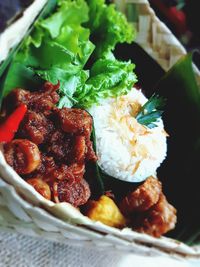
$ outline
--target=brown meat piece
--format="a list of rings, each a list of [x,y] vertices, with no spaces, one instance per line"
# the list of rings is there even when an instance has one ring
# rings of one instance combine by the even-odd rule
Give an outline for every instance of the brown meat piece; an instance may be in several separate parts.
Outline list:
[[[92,161],[96,162],[97,161],[97,157],[93,149],[93,145],[89,137],[86,137],[86,147],[87,145],[86,160],[88,161]]]
[[[49,175],[49,173],[50,173],[56,169],[57,167],[53,158],[54,157],[49,157],[43,154],[41,154],[41,160],[40,164],[36,170],[30,174],[25,177],[27,179],[36,177],[40,177],[40,178],[48,183],[50,182],[51,178]]]
[[[47,186],[44,186],[44,182],[49,186],[52,192],[53,196],[53,201],[61,202],[63,201],[68,202],[76,206],[82,205],[86,203],[86,202],[90,196],[90,191],[89,187],[87,183],[83,178],[85,171],[85,164],[73,164],[68,167],[67,165],[57,166],[54,161],[52,157],[48,157],[42,154],[42,161],[40,165],[37,170],[30,175],[26,177],[27,181],[30,181],[35,188],[39,192],[41,186],[41,190]]]
[[[5,158],[8,164],[13,167],[16,172],[20,174],[28,174],[32,172],[37,169],[40,164],[41,160],[41,158],[38,146],[28,140],[24,139],[17,139],[10,142],[4,146],[4,152]]]
[[[73,175],[76,181],[80,181],[83,177],[85,172],[85,165],[84,163],[80,163],[80,164],[75,163],[73,164],[68,167],[68,171],[72,172]]]
[[[7,96],[3,102],[3,108],[2,108],[6,115],[7,115],[13,112],[16,108],[17,107],[21,104],[28,104],[28,99],[30,95],[30,92],[20,88],[16,88]]]
[[[84,136],[85,135],[79,135],[75,137],[75,141],[74,141],[72,153],[73,155],[72,159],[73,158],[72,162],[78,162],[80,163],[86,161],[94,161],[94,163],[97,159],[97,157],[93,149],[92,143],[89,138]]]
[[[84,164],[82,165],[74,164],[69,167],[67,165],[63,165],[60,167],[55,169],[48,174],[48,182],[53,193],[53,201],[58,202],[56,203],[62,202],[66,202],[70,203],[74,206],[77,207],[86,203],[90,196],[91,195],[88,183],[83,179],[84,171],[85,173],[85,168]]]
[[[30,93],[28,98],[27,101],[28,108],[40,112],[38,111],[45,112],[51,109],[57,104],[59,100],[59,96],[57,92],[56,92],[59,88],[59,84],[55,85],[49,82],[46,82],[43,87],[42,90],[39,91],[35,91]]]
[[[80,135],[84,134],[86,136],[90,136],[92,129],[92,119],[90,115],[85,111],[81,109],[69,108],[58,109],[57,112],[57,117],[63,131],[67,133],[72,133]]]
[[[46,99],[50,102],[55,105],[58,103],[60,98],[57,92],[56,92],[59,88],[60,87],[60,83],[53,85],[53,84],[49,82],[45,82],[42,90],[40,91],[33,92],[31,95],[31,100]]]
[[[76,207],[85,204],[90,196],[90,190],[88,184],[83,178],[85,171],[85,165],[86,161],[97,160],[90,139],[92,128],[92,118],[86,111],[79,109],[74,109],[67,108],[59,109],[55,106],[59,100],[59,96],[56,91],[60,85],[53,85],[47,82],[44,85],[42,90],[33,92],[26,91],[22,89],[16,89],[8,96],[6,102],[12,104],[11,108],[6,108],[5,104],[4,116],[7,116],[11,109],[22,103],[27,105],[28,110],[17,132],[15,137],[20,139],[25,138],[32,141],[36,147],[39,146],[41,158],[37,166],[31,170],[20,172],[20,168],[16,169],[35,189],[48,199],[59,202],[65,201],[70,203]],[[7,157],[10,161],[10,165],[14,166],[18,164],[25,165],[26,161],[21,152],[17,150],[17,159],[13,156],[16,152],[15,150],[13,153],[9,152]]]
[[[44,115],[48,115],[47,116],[51,114],[51,112],[54,108],[54,105],[48,98],[47,96],[45,99],[39,99],[36,101],[31,102],[29,105],[30,109],[41,113]]]
[[[42,90],[34,92],[32,92],[19,88],[14,89],[6,98],[3,105],[3,109],[5,109],[8,114],[12,112],[16,107],[23,103],[27,105],[28,109],[30,109],[38,112],[40,111],[47,115],[52,108],[54,108],[55,104],[57,104],[59,100],[59,96],[57,92],[55,91],[59,89],[59,83],[58,85],[54,85],[48,82],[47,81],[44,85]]]
[[[85,136],[76,136],[75,139],[73,149],[73,162],[82,163],[84,162],[87,151],[86,140],[85,141]]]
[[[51,173],[48,174],[49,178],[50,176],[52,181],[56,181],[60,180],[59,181],[67,179],[69,183],[69,184],[73,184],[75,180],[75,178],[72,172],[70,171],[72,170],[69,170],[68,166],[63,164],[62,166],[55,168],[54,169]]]
[[[69,184],[73,184],[75,182],[81,182],[79,181],[83,179],[83,176],[85,172],[85,168],[84,164],[80,165],[76,164],[74,164],[68,167],[68,166],[63,164],[59,167],[54,168],[51,172],[49,172],[47,176],[49,177],[48,179],[52,181],[58,181],[56,180],[62,181],[60,180],[65,180],[67,179]]]
[[[72,182],[67,179],[63,179],[65,180],[58,181],[54,183],[53,188],[54,201],[57,203],[63,202],[67,202],[72,204],[75,207],[81,206],[87,202],[90,196],[90,189],[88,183],[83,179],[78,182],[70,183]]]
[[[133,226],[134,230],[151,235],[155,237],[159,237],[164,234],[173,229],[175,226],[177,218],[176,215],[176,210],[173,206],[169,204],[164,195],[165,194],[161,194],[158,202],[151,208],[147,211],[143,213],[138,214],[133,217]]]
[[[25,138],[30,140],[36,144],[40,144],[46,141],[46,139],[51,131],[52,131],[54,127],[52,122],[45,117],[42,113],[37,113],[33,111],[27,111],[27,112],[23,120],[20,125],[20,127],[17,134],[17,137],[21,138]]]
[[[56,130],[50,134],[49,135],[47,144],[45,145],[45,149],[48,154],[49,155],[54,157],[56,161],[57,162],[64,163],[68,163],[71,161],[72,155],[72,148],[74,141],[74,139],[75,137],[65,133],[60,129],[58,130]]]
[[[162,187],[161,183],[157,179],[153,177],[149,177],[147,180],[134,191],[130,193],[121,201],[120,205],[120,209],[124,215],[128,215],[136,211],[145,211],[155,204],[156,204],[162,191]]]
[[[26,182],[33,186],[36,191],[40,193],[43,197],[49,200],[51,200],[51,193],[49,185],[45,182],[39,178],[37,177],[34,178],[26,180],[28,181]]]
[[[29,103],[28,105],[29,109],[42,113],[46,116],[50,115],[52,111],[56,108],[55,105],[56,104],[58,103],[59,99],[59,95],[55,92],[52,93],[48,95],[47,92],[40,94],[39,96],[38,93],[32,93],[30,99]],[[40,96],[43,95],[42,97]]]
[[[41,111],[45,114],[49,114],[49,110],[50,110],[55,107],[53,106],[58,103],[59,99],[59,95],[56,91],[59,87],[48,82],[44,84],[44,88],[41,90],[36,92],[32,92],[19,88],[14,89],[6,98],[4,101],[3,106],[3,110],[7,110],[6,111],[7,114],[11,113],[16,107],[23,103],[27,105],[28,109],[34,110],[38,112]]]

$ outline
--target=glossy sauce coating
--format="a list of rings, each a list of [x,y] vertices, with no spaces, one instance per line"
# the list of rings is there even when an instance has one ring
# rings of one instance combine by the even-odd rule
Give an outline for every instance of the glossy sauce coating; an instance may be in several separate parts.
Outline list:
[[[28,140],[24,139],[15,139],[4,146],[5,157],[8,164],[14,168],[17,173],[22,174],[28,174],[36,170],[39,166],[41,161],[41,157],[40,152],[36,144],[35,144]]]
[[[46,198],[57,202],[68,202],[77,207],[86,203],[90,196],[91,192],[88,184],[83,178],[85,171],[85,163],[88,161],[96,161],[96,156],[93,150],[90,138],[92,127],[92,117],[85,111],[80,109],[68,108],[58,109],[56,106],[59,100],[59,96],[56,91],[60,85],[53,85],[48,82],[44,84],[42,91],[30,92],[19,88],[12,91],[5,100],[3,106],[4,113],[8,115],[18,106],[23,103],[27,105],[28,109],[16,135],[14,140],[4,146],[6,160],[20,175],[40,193]]]
[[[161,182],[157,179],[153,177],[149,177],[146,181],[135,190],[127,195],[121,202],[120,204],[120,208],[124,214],[128,215],[132,212],[137,211],[145,211],[158,202],[162,189]]]

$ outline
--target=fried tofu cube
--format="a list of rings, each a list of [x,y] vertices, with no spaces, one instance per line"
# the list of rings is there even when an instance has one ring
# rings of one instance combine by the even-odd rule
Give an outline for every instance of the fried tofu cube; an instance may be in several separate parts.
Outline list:
[[[104,195],[97,200],[98,201],[90,200],[88,203],[87,209],[85,215],[89,217],[91,219],[95,221],[99,221],[109,226],[120,228],[123,228],[126,224],[126,220],[115,203],[112,199]]]

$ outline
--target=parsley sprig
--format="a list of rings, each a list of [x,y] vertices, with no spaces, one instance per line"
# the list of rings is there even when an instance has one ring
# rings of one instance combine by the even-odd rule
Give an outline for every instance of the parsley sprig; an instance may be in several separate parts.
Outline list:
[[[151,129],[157,126],[156,122],[158,121],[161,116],[163,112],[163,109],[166,103],[166,99],[155,94],[153,94],[149,99],[142,107],[140,111],[137,115],[136,118],[139,123],[146,126]]]

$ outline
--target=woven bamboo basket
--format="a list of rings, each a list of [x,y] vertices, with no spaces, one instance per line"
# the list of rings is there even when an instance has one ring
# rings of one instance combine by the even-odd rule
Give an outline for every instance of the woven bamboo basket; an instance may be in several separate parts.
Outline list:
[[[0,154],[0,228],[6,231],[13,231],[27,235],[40,237],[59,242],[74,244],[78,246],[94,246],[99,249],[127,251],[142,255],[158,255],[181,258],[190,257],[200,257],[200,247],[190,247],[183,243],[166,237],[156,238],[135,232],[128,228],[120,230],[105,225],[99,222],[94,222],[83,215],[69,204],[66,203],[56,204],[50,201],[46,200],[21,178],[17,175],[13,169],[6,164],[2,151]],[[137,19],[133,22],[138,32],[136,42],[161,65],[164,70],[168,70],[186,51],[165,25],[158,19],[146,0],[126,0],[122,1],[116,1],[117,7],[126,13],[127,5],[132,5],[133,10],[137,10],[138,14]],[[200,81],[200,76],[196,68],[197,79]]]

